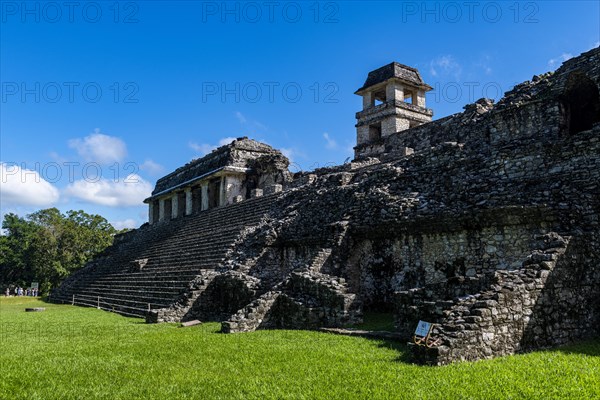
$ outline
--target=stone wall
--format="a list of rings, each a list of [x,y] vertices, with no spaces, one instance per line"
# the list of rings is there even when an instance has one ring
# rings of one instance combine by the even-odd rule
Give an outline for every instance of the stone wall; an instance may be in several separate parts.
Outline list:
[[[440,345],[433,348],[414,346],[413,356],[417,361],[439,365],[461,360],[473,360],[560,345],[584,338],[594,337],[600,334],[600,289],[598,285],[600,274],[597,264],[598,258],[598,235],[584,235],[574,238],[566,238],[554,233],[540,237],[540,249],[531,253],[523,263],[523,268],[510,271],[497,271],[493,282],[488,289],[457,300],[437,304],[438,325],[434,328],[432,337],[441,341]]]
[[[529,252],[534,234],[544,230],[545,222],[530,223],[523,225],[511,225],[507,217],[505,223],[476,229],[453,231],[444,231],[402,234],[393,237],[357,240],[347,260],[349,284],[353,291],[360,294],[366,306],[380,309],[391,308],[395,292],[407,288],[422,287],[443,282],[455,277],[473,277],[491,273],[499,269],[513,269],[520,265],[525,255]]]

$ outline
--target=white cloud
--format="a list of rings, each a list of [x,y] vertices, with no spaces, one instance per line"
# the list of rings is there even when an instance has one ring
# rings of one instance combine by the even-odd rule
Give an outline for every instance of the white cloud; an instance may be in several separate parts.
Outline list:
[[[113,207],[142,205],[144,199],[150,196],[152,189],[152,185],[136,174],[130,174],[123,180],[115,181],[106,179],[102,179],[97,181],[83,180],[78,180],[67,186],[63,194],[91,203]]]
[[[95,132],[83,138],[71,139],[68,143],[69,147],[75,149],[79,155],[88,161],[97,162],[101,164],[109,164],[114,162],[118,162],[124,159],[127,154],[126,144],[120,139],[116,137],[103,134],[98,131],[100,130],[96,128]]]
[[[284,156],[287,157],[292,162],[296,153],[292,148],[282,148],[280,149],[279,149]]]
[[[41,176],[37,171],[19,168],[19,166],[7,165],[4,163],[0,163],[0,204],[2,207],[11,206],[28,206],[47,207],[52,205],[58,201],[60,196],[59,190]]]
[[[430,66],[430,72],[432,76],[436,77],[440,75],[445,76],[452,76],[458,80],[462,72],[462,67],[455,59],[452,55],[444,55],[430,61],[429,68]]]
[[[200,144],[193,142],[189,142],[188,145],[191,149],[197,152],[202,156],[207,154],[219,147],[229,144],[237,138],[231,137],[224,137],[218,141],[218,145],[213,145],[205,143]]]
[[[243,114],[241,112],[237,111],[235,114],[236,118],[239,120],[240,124],[244,124],[248,121],[247,120]]]
[[[188,145],[191,149],[203,155],[210,153],[212,150],[216,149],[216,146],[208,144],[198,144],[194,142],[189,142]]]
[[[219,140],[219,146],[223,146],[229,144],[235,140],[237,139],[233,137],[226,137]]]
[[[267,126],[258,121],[254,120],[250,120],[243,114],[239,111],[235,111],[235,116],[238,120],[240,124],[244,129],[245,130],[249,132],[259,130],[265,131],[268,130]]]
[[[330,137],[328,133],[326,132],[322,134],[326,142],[326,148],[332,150],[337,149],[338,145],[336,141]]]
[[[593,49],[594,48],[600,47],[600,41],[596,41],[593,45]]]
[[[479,60],[475,65],[483,70],[486,75],[490,75],[492,73],[492,69],[490,65],[491,59],[490,55],[486,54],[482,54]]]
[[[164,171],[164,167],[150,159],[147,159],[139,166],[141,170],[148,172],[149,174],[154,176],[160,174]]]
[[[548,66],[553,69],[557,67],[565,61],[573,57],[574,56],[570,53],[562,53],[560,56],[549,60],[548,62]]]
[[[126,219],[124,220],[120,220],[111,222],[111,224],[114,228],[118,230],[127,229],[134,229],[138,227],[138,223],[133,219]]]

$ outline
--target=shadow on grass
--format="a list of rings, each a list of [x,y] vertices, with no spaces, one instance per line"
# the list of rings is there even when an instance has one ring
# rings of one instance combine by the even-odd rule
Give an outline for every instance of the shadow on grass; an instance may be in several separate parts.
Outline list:
[[[376,331],[394,331],[394,318],[392,313],[378,312],[365,312],[363,316],[363,323],[348,326],[349,328],[365,330]]]
[[[372,339],[368,340],[376,340],[380,342],[378,345],[379,348],[391,349],[397,352],[398,356],[392,361],[407,364],[414,364],[411,358],[409,348],[407,344],[403,342],[399,341],[392,340]]]
[[[570,355],[586,355],[590,356],[599,357],[600,355],[600,338],[593,339],[589,339],[577,342],[553,349],[549,349],[546,351],[558,351],[565,354]]]

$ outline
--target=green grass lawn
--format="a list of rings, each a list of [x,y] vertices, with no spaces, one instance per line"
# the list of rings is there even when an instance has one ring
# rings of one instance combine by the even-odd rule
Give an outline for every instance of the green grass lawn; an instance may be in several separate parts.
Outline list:
[[[333,398],[479,399],[591,399],[600,398],[600,339],[559,349],[472,363],[462,363],[441,367],[413,366],[405,361],[405,347],[396,343],[307,331],[261,331],[244,334],[219,334],[219,323],[209,323],[187,329],[171,324],[146,325],[143,321],[93,309],[43,303],[34,299],[0,298],[0,399],[125,399],[292,398],[296,399]],[[42,306],[48,308],[43,313],[24,313],[25,306]]]

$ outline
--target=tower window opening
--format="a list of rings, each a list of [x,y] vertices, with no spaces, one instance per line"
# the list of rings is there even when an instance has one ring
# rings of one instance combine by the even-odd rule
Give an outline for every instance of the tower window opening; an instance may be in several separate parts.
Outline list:
[[[569,134],[574,134],[591,129],[594,124],[600,122],[600,97],[598,88],[592,80],[582,73],[578,72],[574,72],[568,78],[565,91],[563,97],[563,103],[565,111],[565,120]]]
[[[381,139],[381,123],[377,123],[369,126],[369,141],[377,141]]]

